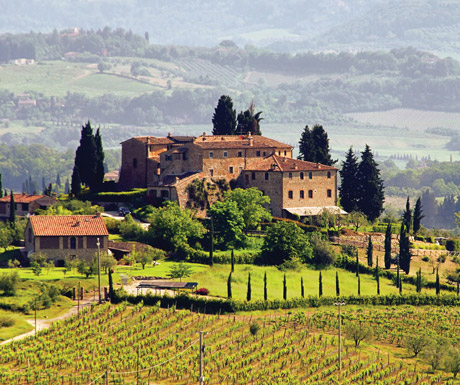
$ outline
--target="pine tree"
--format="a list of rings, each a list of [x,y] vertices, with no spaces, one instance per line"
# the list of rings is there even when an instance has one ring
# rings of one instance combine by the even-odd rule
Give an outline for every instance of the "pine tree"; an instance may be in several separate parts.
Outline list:
[[[299,143],[299,159],[312,162],[328,165],[333,165],[336,161],[332,160],[330,153],[328,136],[322,125],[315,125],[311,131],[307,125],[302,134]]]
[[[264,301],[267,301],[268,300],[268,296],[267,281],[267,275],[265,271],[264,276]]]
[[[320,271],[319,274],[319,297],[322,297],[323,293],[322,279],[322,275]]]
[[[340,203],[344,210],[350,213],[358,210],[357,178],[358,166],[358,162],[351,146],[346,155],[345,161],[342,162],[342,168],[340,171],[341,184],[339,187],[339,191]]]
[[[304,290],[304,286],[303,277],[301,277],[301,297],[304,298],[305,294]]]
[[[371,222],[378,218],[383,211],[384,195],[384,191],[383,182],[380,177],[380,172],[378,168],[378,164],[374,161],[373,155],[368,144],[362,153],[361,160],[358,167],[357,178],[357,185],[356,185],[358,200],[358,208],[368,219]]]
[[[233,103],[231,97],[226,95],[222,95],[219,100],[212,119],[213,127],[212,135],[234,135],[236,132],[236,111],[233,107]]]
[[[408,195],[406,203],[406,207],[403,213],[402,223],[404,224],[407,232],[410,233],[410,230],[412,222],[412,212],[410,206],[410,200]]]
[[[340,290],[339,279],[338,272],[336,272],[336,295],[337,297],[340,296]]]
[[[78,166],[75,165],[73,169],[71,187],[71,193],[73,196],[77,196],[80,194],[81,190],[81,180]]]
[[[247,301],[251,301],[251,275],[252,274],[248,273],[248,277],[247,290]]]
[[[439,268],[437,268],[436,271],[436,280],[435,284],[436,290],[436,295],[439,295],[440,293],[440,285],[439,272]]]
[[[384,263],[385,269],[390,269],[391,267],[391,248],[392,230],[392,226],[390,222],[387,226],[387,227],[385,235],[384,248]]]
[[[14,197],[13,190],[10,190],[10,213],[9,218],[10,224],[14,225],[15,224],[16,216],[15,212],[16,210],[16,206]]]
[[[420,196],[416,202],[414,209],[413,218],[413,230],[414,236],[416,236],[421,227],[421,222],[424,217],[422,207],[421,200]]]
[[[230,300],[232,297],[232,273],[231,271],[228,277],[227,284],[227,296]]]
[[[373,263],[373,245],[371,235],[369,235],[368,239],[368,243],[366,253],[367,251],[367,258],[368,266],[372,267]]]
[[[90,122],[88,121],[83,127],[82,125],[80,144],[76,151],[75,162],[75,166],[77,166],[80,174],[81,183],[87,186],[92,190],[97,187],[97,179],[96,175],[97,167],[97,148],[95,139]]]
[[[284,274],[283,283],[283,299],[286,300],[287,300],[287,289],[286,274]]]
[[[95,188],[97,192],[101,189],[104,179],[105,172],[104,165],[105,154],[103,148],[102,142],[102,138],[100,134],[100,128],[98,128],[96,132],[95,138],[96,150],[96,159],[95,182]]]

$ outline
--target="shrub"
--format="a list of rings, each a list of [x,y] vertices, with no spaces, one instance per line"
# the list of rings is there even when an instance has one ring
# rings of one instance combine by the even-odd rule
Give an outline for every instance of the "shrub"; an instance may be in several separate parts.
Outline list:
[[[0,277],[0,290],[3,290],[4,295],[13,296],[16,294],[17,289],[19,285],[20,279],[18,272],[14,271],[14,272],[6,274],[2,274]]]
[[[430,260],[431,259],[427,256],[424,256],[420,259],[425,262],[429,262]]]
[[[251,334],[254,336],[258,333],[260,329],[260,325],[256,322],[252,322],[249,329]]]
[[[460,251],[460,239],[447,239],[445,243],[445,246],[448,251]]]
[[[12,317],[5,315],[0,315],[0,327],[2,328],[14,326],[15,322],[15,321]]]
[[[206,288],[200,288],[195,291],[195,294],[200,295],[207,296],[209,294],[209,290]]]
[[[331,245],[328,241],[323,239],[319,233],[313,233],[310,241],[313,248],[313,254],[314,256],[313,261],[316,265],[323,266],[327,266],[335,263],[336,259],[336,255]]]

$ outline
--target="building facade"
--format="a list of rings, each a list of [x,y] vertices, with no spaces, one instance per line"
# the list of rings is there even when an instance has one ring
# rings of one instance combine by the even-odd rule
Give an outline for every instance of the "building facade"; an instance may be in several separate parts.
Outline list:
[[[57,202],[55,195],[51,197],[46,195],[18,194],[13,194],[14,198],[15,208],[15,215],[20,216],[27,216],[28,214],[32,214],[38,209],[42,209],[44,210],[53,205]],[[11,197],[12,196],[8,195],[0,198],[0,218],[6,219],[10,218],[11,202]]]
[[[28,256],[34,253],[40,253],[44,255],[49,259],[59,263],[63,261],[78,258],[90,261],[97,255],[98,251],[102,253],[107,253],[108,247],[108,232],[104,222],[100,215],[76,215],[54,216],[38,215],[36,216],[30,216],[25,231],[25,246]]]
[[[173,137],[159,138],[147,137],[133,138],[122,143],[122,165],[120,183],[122,189],[137,187],[147,187],[149,197],[178,201],[181,207],[186,207],[188,200],[187,188],[193,180],[197,179],[210,181],[223,180],[242,188],[257,187],[271,199],[270,209],[273,215],[281,217],[296,215],[302,216],[319,214],[324,208],[337,213],[342,212],[337,206],[337,168],[329,166],[292,159],[292,146],[263,136],[241,135],[216,136],[204,134],[198,137]]]

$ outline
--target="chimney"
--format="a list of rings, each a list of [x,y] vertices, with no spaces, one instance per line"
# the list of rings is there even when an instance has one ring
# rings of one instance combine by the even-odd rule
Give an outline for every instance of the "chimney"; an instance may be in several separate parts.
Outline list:
[[[298,169],[298,165],[296,163],[294,166],[295,171],[296,170]]]
[[[318,169],[321,169],[321,164],[317,163],[316,166]]]
[[[167,138],[168,137],[169,139],[172,135],[171,132],[168,132]]]

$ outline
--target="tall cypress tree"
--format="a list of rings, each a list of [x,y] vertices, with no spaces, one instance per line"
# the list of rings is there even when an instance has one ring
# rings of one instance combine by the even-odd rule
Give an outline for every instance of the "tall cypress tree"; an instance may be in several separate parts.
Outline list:
[[[302,134],[299,143],[299,159],[312,162],[328,165],[333,165],[336,161],[332,160],[330,153],[328,136],[322,125],[316,124],[311,131],[307,125]]]
[[[232,297],[232,272],[230,272],[227,281],[227,296],[230,300]]]
[[[219,99],[217,106],[213,115],[212,121],[213,125],[213,135],[234,135],[236,132],[236,111],[233,107],[233,103],[231,97],[226,95],[222,95]]]
[[[410,243],[409,236],[407,232],[404,224],[401,224],[400,238],[399,243],[399,255],[400,261],[399,259],[400,266],[406,274],[409,274],[410,270],[410,263],[411,259],[410,248]]]
[[[412,212],[410,206],[410,199],[408,195],[406,203],[406,207],[403,213],[403,216],[402,221],[405,226],[407,232],[410,233],[410,230],[412,222]]]
[[[267,275],[265,271],[264,276],[264,301],[267,301],[268,300],[268,296],[267,281]]]
[[[100,128],[98,128],[96,132],[95,138],[96,150],[96,160],[95,183],[95,187],[96,191],[100,190],[102,186],[104,179],[105,171],[104,166],[104,162],[105,156],[102,143],[102,138],[100,134]]]
[[[299,154],[298,159],[302,160],[313,161],[316,159],[316,149],[313,140],[311,131],[308,125],[306,125],[301,135],[299,142]]]
[[[424,217],[422,207],[421,200],[420,196],[416,202],[414,209],[413,218],[413,230],[414,236],[416,236],[421,227],[421,221]]]
[[[373,263],[373,245],[371,235],[369,235],[368,239],[368,243],[366,253],[367,251],[367,258],[368,266],[372,267]]]
[[[436,200],[435,194],[431,190],[427,189],[422,193],[421,200],[421,206],[423,207],[425,215],[422,219],[424,219],[422,224],[426,227],[435,227],[436,223],[436,219],[438,212],[438,206]]]
[[[16,215],[15,213],[16,209],[15,205],[16,206],[14,197],[13,190],[10,190],[10,211],[9,220],[12,225],[16,224],[15,223]]]
[[[350,213],[358,210],[358,203],[357,182],[358,162],[356,157],[351,146],[346,155],[345,161],[342,162],[342,168],[340,171],[341,183],[339,187],[339,191],[340,203],[344,210]]]
[[[384,248],[384,263],[385,269],[390,269],[391,265],[391,248],[392,230],[392,226],[390,222],[387,226],[387,227],[385,235]]]
[[[377,295],[380,295],[380,282],[379,278],[380,276],[379,265],[379,261],[378,256],[377,254],[376,260],[375,277],[377,285]]]
[[[75,166],[77,166],[79,170],[81,182],[92,189],[96,189],[97,183],[96,171],[97,169],[97,148],[95,139],[90,122],[89,121],[84,125],[82,126],[80,144],[76,151],[75,162]]]
[[[249,271],[248,275],[247,292],[247,301],[251,301],[251,275]]]
[[[358,167],[357,176],[357,184],[356,186],[358,198],[358,208],[368,219],[371,222],[378,218],[383,211],[384,195],[384,191],[383,182],[380,177],[380,173],[378,166],[373,157],[370,147],[367,144],[365,149],[362,153],[361,160]]]
[[[360,280],[360,276],[358,276],[358,297],[361,293],[361,289]]]
[[[301,277],[301,297],[304,298],[305,294],[304,290],[304,286],[303,277]]]
[[[338,273],[336,270],[336,296],[340,296],[340,291],[339,278]]]
[[[418,272],[416,274],[416,292],[420,293],[421,291],[421,276],[422,278],[421,268],[419,268]]]
[[[287,287],[286,274],[284,274],[283,283],[283,299],[286,300],[287,300]]]
[[[437,268],[436,271],[436,280],[435,284],[436,290],[436,295],[439,295],[440,293],[440,285],[439,272],[439,268]]]
[[[113,281],[112,272],[112,268],[109,268],[108,272],[109,290],[109,299],[111,303],[114,299],[114,294]]]
[[[232,249],[231,252],[231,272],[234,272],[234,266],[235,262],[234,255],[234,249]]]
[[[320,270],[319,275],[319,297],[322,297],[323,293],[322,279],[322,275]]]

